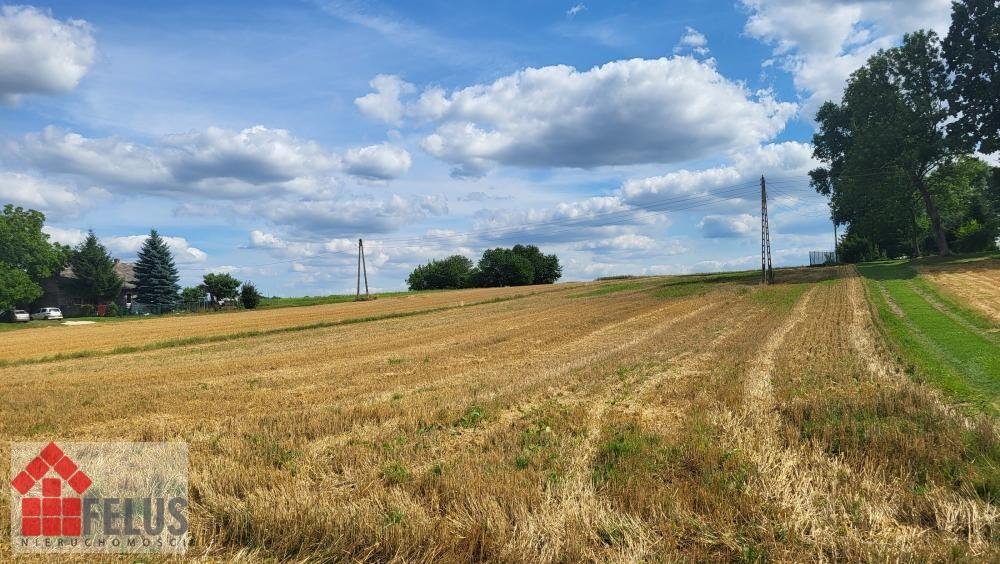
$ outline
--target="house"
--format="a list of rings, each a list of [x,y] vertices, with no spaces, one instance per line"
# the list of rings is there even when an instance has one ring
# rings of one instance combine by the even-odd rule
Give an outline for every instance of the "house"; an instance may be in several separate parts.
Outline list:
[[[86,304],[87,300],[79,290],[72,268],[68,266],[57,275],[40,282],[44,294],[31,304],[31,312],[43,307],[59,307],[65,316],[80,316],[82,306]],[[134,263],[120,261],[116,259],[114,267],[115,272],[124,282],[120,293],[117,299],[102,303],[92,303],[88,304],[97,307],[113,301],[123,308],[129,308],[136,296],[135,283]]]

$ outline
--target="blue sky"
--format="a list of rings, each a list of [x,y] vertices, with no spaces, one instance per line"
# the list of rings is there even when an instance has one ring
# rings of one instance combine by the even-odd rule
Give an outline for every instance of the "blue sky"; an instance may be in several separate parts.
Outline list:
[[[566,280],[614,274],[662,274],[747,268],[759,263],[759,175],[771,178],[772,243],[778,265],[803,264],[809,251],[830,249],[833,235],[824,201],[808,190],[805,173],[811,168],[812,115],[823,100],[837,98],[847,76],[875,50],[898,43],[903,33],[923,27],[947,31],[949,0],[743,0],[672,2],[567,2],[537,1],[495,3],[335,1],[322,2],[63,2],[3,6],[0,16],[0,200],[46,211],[52,238],[72,245],[92,228],[117,256],[130,260],[151,226],[168,237],[187,285],[209,271],[227,271],[254,282],[268,295],[340,293],[353,288],[355,240],[363,236],[374,289],[404,288],[406,274],[417,264],[458,252],[476,258],[483,248],[516,242],[533,243],[562,257]]]

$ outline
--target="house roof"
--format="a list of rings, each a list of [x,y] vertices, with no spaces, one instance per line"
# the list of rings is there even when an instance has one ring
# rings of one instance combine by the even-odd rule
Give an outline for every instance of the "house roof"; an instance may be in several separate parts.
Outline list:
[[[114,266],[114,270],[117,275],[123,279],[123,289],[134,289],[136,280],[134,269],[134,262],[116,261]],[[75,278],[72,267],[67,265],[60,273],[61,277],[70,279]]]

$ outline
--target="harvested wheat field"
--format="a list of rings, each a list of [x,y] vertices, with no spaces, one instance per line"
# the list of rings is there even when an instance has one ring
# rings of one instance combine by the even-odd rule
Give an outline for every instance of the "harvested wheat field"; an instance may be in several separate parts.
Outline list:
[[[929,279],[946,293],[989,317],[1000,324],[1000,259],[994,258],[956,263],[922,266],[917,269],[921,275]]]
[[[416,561],[877,560],[993,560],[1000,558],[999,427],[991,414],[954,405],[947,394],[910,376],[885,338],[865,284],[852,267],[780,270],[776,286],[758,287],[755,274],[662,278],[475,293],[443,293],[403,300],[334,305],[305,320],[292,310],[234,314],[226,327],[198,324],[195,317],[88,326],[85,342],[49,329],[0,335],[2,357],[31,360],[11,363],[0,372],[0,449],[24,440],[184,441],[189,443],[193,556],[214,559],[304,561]],[[117,345],[352,318],[362,321],[198,342],[177,341],[135,352],[114,349]],[[38,359],[62,351],[58,339],[74,350],[94,350],[81,358]],[[9,489],[3,489],[0,530],[9,528]],[[417,315],[378,318],[391,312],[432,309]]]

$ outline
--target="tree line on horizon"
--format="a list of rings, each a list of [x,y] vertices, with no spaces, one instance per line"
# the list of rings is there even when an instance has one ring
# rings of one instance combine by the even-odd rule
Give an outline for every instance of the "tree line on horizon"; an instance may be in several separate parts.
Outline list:
[[[444,259],[434,260],[415,268],[407,278],[409,290],[455,289],[479,287],[495,287],[540,284],[552,284],[562,276],[562,268],[555,254],[544,255],[537,246],[516,244],[511,248],[492,248],[484,251],[479,261],[474,265],[472,260],[462,255],[453,255]]]
[[[879,51],[850,76],[840,103],[826,102],[817,112],[818,131],[813,136],[814,156],[824,164],[810,172],[811,185],[820,193],[831,197],[832,221],[848,227],[837,248],[841,261],[858,262],[905,256],[921,256],[934,249],[939,254],[995,250],[1000,232],[1000,172],[975,155],[997,154],[1000,149],[1000,3],[990,0],[966,0],[953,3],[952,20],[947,36],[942,40],[935,32],[922,30],[905,35],[900,46]]]
[[[107,303],[109,315],[116,315],[123,304],[117,303],[124,281],[115,270],[116,261],[91,229],[82,242],[74,247],[49,241],[49,237],[42,229],[46,217],[39,211],[17,207],[7,204],[0,214],[0,312],[32,303],[43,295],[41,281],[57,275],[67,266],[72,268],[74,285],[84,298],[84,312],[93,311],[95,305]],[[183,304],[193,302],[205,302],[207,295],[212,305],[217,306],[221,301],[239,298],[246,309],[256,308],[262,297],[250,281],[241,282],[228,273],[206,273],[201,285],[181,289],[179,273],[168,245],[155,229],[151,229],[138,253],[134,268],[137,302],[163,312],[175,310]]]

